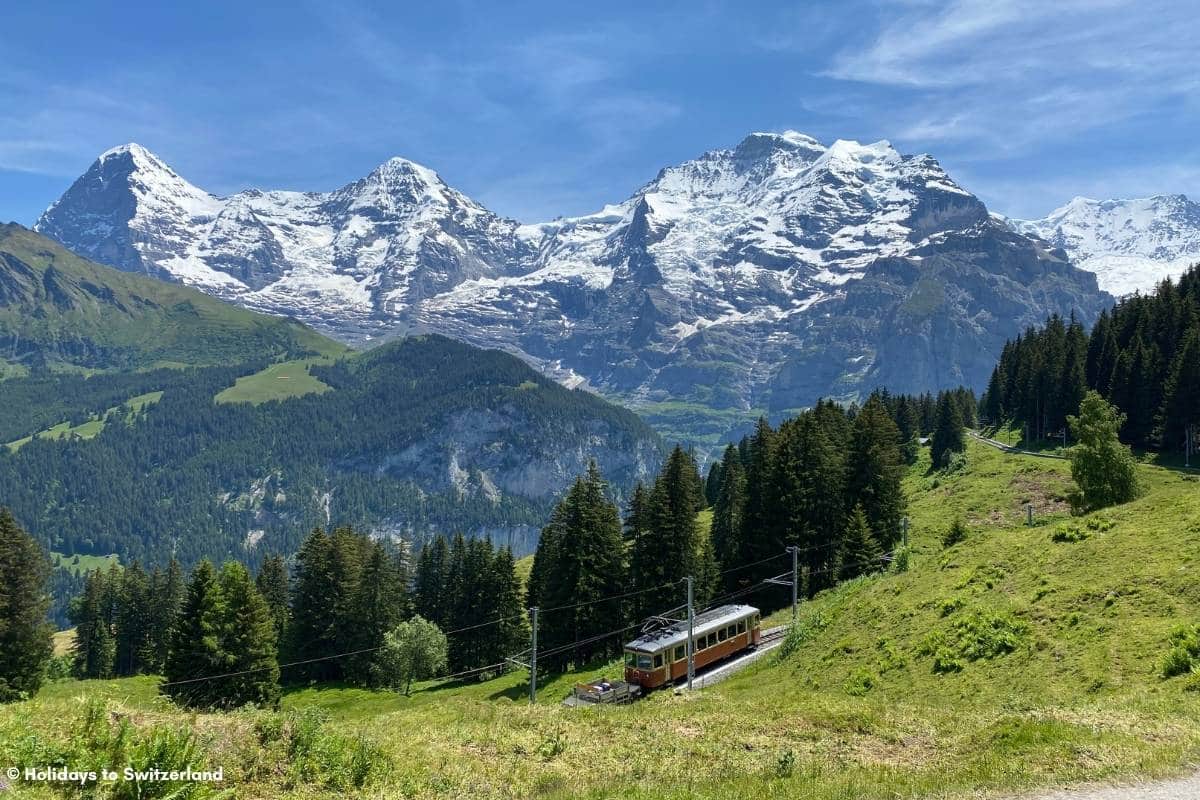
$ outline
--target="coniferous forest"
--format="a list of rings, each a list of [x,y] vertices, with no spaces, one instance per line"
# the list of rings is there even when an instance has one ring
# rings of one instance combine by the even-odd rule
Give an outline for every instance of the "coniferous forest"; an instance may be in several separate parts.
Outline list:
[[[1095,390],[1127,416],[1120,433],[1123,441],[1135,447],[1182,453],[1189,425],[1194,443],[1200,436],[1200,267],[1192,267],[1176,281],[1164,280],[1153,294],[1130,296],[1102,314],[1089,334],[1078,321],[1053,317],[1041,328],[1032,328],[1006,344],[981,401],[981,413],[992,423],[1011,421],[1024,428],[1030,441],[1062,437],[1067,430],[1066,416],[1076,414],[1087,389]]]

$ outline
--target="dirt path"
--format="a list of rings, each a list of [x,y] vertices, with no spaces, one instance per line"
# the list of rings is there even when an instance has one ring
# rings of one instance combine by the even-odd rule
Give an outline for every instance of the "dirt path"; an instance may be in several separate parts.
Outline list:
[[[1184,777],[1163,781],[1130,783],[1125,785],[1101,787],[1097,786],[1058,790],[1037,794],[1022,796],[1013,800],[1197,800],[1200,796],[1200,772]]]

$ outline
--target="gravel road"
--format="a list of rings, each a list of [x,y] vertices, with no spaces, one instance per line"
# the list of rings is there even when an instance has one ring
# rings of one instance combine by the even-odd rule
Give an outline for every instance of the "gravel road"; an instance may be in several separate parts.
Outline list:
[[[1120,786],[1092,787],[1058,790],[1042,794],[1021,796],[1020,800],[1200,800],[1200,772],[1192,775],[1170,780],[1128,784]]]

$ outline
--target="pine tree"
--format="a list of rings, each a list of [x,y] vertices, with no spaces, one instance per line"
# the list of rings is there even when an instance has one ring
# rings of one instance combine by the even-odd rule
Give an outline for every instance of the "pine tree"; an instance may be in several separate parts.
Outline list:
[[[134,675],[142,671],[150,639],[150,625],[151,615],[148,577],[136,559],[122,573],[119,587],[116,591],[117,605],[115,612],[116,634],[116,650],[115,673],[122,676]]]
[[[291,613],[287,651],[289,660],[301,661],[329,656],[337,652],[337,628],[336,605],[339,596],[334,587],[332,540],[318,527],[305,539],[296,557],[296,568],[290,602]],[[317,679],[328,679],[337,673],[326,661],[297,668],[297,674]]]
[[[71,621],[77,627],[73,649],[73,673],[80,678],[107,678],[113,675],[116,646],[111,621],[108,616],[105,605],[105,574],[99,570],[87,572],[83,594],[72,602]]]
[[[694,574],[699,548],[696,521],[697,500],[695,496],[697,485],[694,479],[694,460],[677,445],[667,459],[651,491],[648,506],[648,530],[637,542],[631,556],[632,572],[638,576],[639,583],[630,588],[641,593],[635,599],[636,617],[659,613],[677,603],[684,577]]]
[[[841,543],[840,558],[840,578],[845,580],[878,571],[881,566],[881,552],[879,544],[871,530],[863,505],[857,504],[847,519]]]
[[[345,672],[351,680],[360,684],[368,684],[372,681],[371,666],[378,648],[382,647],[385,635],[401,621],[401,598],[396,592],[395,562],[383,543],[375,542],[364,568],[352,604],[353,629],[346,652],[365,651],[347,658]]]
[[[270,608],[255,586],[244,566],[236,562],[227,562],[222,568],[214,588],[218,600],[204,611],[212,616],[205,623],[205,627],[214,630],[218,641],[219,671],[212,674],[228,676],[207,682],[208,704],[226,708],[233,708],[248,704],[272,708],[278,705],[280,694],[279,680],[280,676],[276,635]]]
[[[889,549],[899,535],[900,520],[906,505],[901,480],[903,469],[898,443],[899,433],[887,412],[877,401],[869,400],[855,419],[850,454],[847,500],[862,503],[869,526],[882,546]]]
[[[776,554],[773,543],[767,539],[767,533],[770,529],[773,510],[770,506],[770,482],[775,456],[776,434],[764,418],[760,418],[749,441],[745,480],[745,501],[743,507],[740,537],[742,547],[741,554],[746,563],[755,562]],[[756,580],[767,575],[769,567],[747,569],[747,577]]]
[[[164,672],[167,681],[163,685],[163,691],[180,705],[203,707],[213,705],[218,695],[212,680],[198,680],[205,677],[222,674],[225,658],[220,648],[219,609],[220,601],[215,570],[210,562],[206,560],[195,566],[189,581]]]
[[[798,479],[803,489],[799,496],[800,503],[795,513],[795,523],[799,535],[796,544],[801,548],[800,561],[806,576],[806,591],[810,595],[831,585],[836,577],[832,567],[836,561],[846,512],[848,475],[846,455],[831,436],[830,415],[828,411],[825,415],[803,414],[797,425],[798,448],[801,455],[798,461]]]
[[[726,448],[722,464],[720,489],[713,505],[713,516],[710,537],[715,559],[724,570],[739,567],[748,562],[743,556],[742,529],[742,519],[745,496],[744,476],[739,453],[732,444]],[[735,572],[727,572],[725,589],[731,589],[738,585],[739,575]]]
[[[711,537],[701,534],[695,559],[694,572],[694,604],[700,608],[705,608],[721,593],[721,578],[720,569],[713,548]]]
[[[707,506],[712,506],[716,503],[721,487],[724,465],[722,461],[714,461],[710,467],[705,483],[705,498]]]
[[[488,595],[492,598],[492,610],[498,622],[495,628],[495,648],[486,659],[490,663],[498,663],[509,656],[528,648],[530,634],[521,592],[520,581],[516,574],[514,558],[510,549],[504,546],[495,553],[492,572],[494,581]]]
[[[933,467],[941,469],[948,466],[952,455],[965,451],[965,442],[963,432],[963,425],[958,406],[949,392],[944,392],[939,396],[937,412],[937,421],[931,442],[931,455]]]
[[[151,591],[149,636],[147,655],[144,661],[146,671],[160,675],[165,668],[167,657],[185,593],[185,586],[182,568],[178,561],[172,558],[164,571],[155,570]]]
[[[902,452],[905,462],[910,464],[916,461],[919,453],[920,445],[920,422],[916,400],[906,395],[902,395],[897,400],[894,418],[900,437]]]
[[[289,613],[289,578],[285,561],[281,555],[270,555],[263,561],[256,579],[256,585],[270,609],[277,640],[282,643],[285,639]]]
[[[50,570],[48,557],[35,540],[23,531],[7,508],[0,508],[0,702],[7,702],[33,696],[40,688],[52,650],[52,630],[46,620],[49,604],[46,588]]]
[[[1200,435],[1200,324],[1194,320],[1173,361],[1168,379],[1164,389],[1164,398],[1159,417],[1159,427],[1162,443],[1165,449],[1182,451],[1186,433],[1191,425],[1192,436]]]
[[[531,574],[530,603],[547,610],[540,620],[539,649],[564,648],[545,660],[551,665],[561,667],[572,661],[582,663],[594,656],[614,652],[615,639],[587,640],[599,634],[620,629],[625,621],[624,606],[617,597],[628,590],[622,556],[622,533],[618,510],[608,498],[606,485],[593,462],[586,476],[577,479],[553,513],[550,525],[544,530]]]
[[[449,553],[447,543],[444,537],[438,536],[424,545],[419,555],[414,577],[414,604],[416,613],[440,628],[448,628],[449,612],[446,600],[446,590],[449,579]]]

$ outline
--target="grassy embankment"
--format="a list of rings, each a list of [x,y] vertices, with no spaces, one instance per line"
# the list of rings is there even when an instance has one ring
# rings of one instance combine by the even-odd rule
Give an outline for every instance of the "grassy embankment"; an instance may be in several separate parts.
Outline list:
[[[1066,462],[1009,455],[972,442],[966,469],[954,475],[927,475],[921,464],[908,473],[913,555],[908,572],[853,581],[806,604],[789,646],[719,685],[688,697],[661,692],[632,707],[574,711],[557,705],[577,676],[562,676],[543,687],[536,708],[524,702],[525,684],[516,674],[485,683],[425,688],[411,696],[318,686],[288,693],[282,714],[186,715],[155,697],[153,678],[49,685],[35,700],[0,708],[0,763],[21,763],[66,749],[90,702],[106,702],[113,725],[131,721],[130,753],[156,729],[197,731],[197,766],[222,764],[240,796],[320,796],[342,790],[370,796],[446,797],[821,798],[965,797],[1065,782],[1175,771],[1200,757],[1200,700],[1189,677],[1162,679],[1158,672],[1171,630],[1199,612],[1200,482],[1151,464],[1141,467],[1147,493],[1132,504],[1072,519],[1065,500],[1070,486]],[[966,541],[944,549],[939,537],[955,515],[971,528]],[[1038,510],[1034,528],[1023,525],[1026,502]],[[328,720],[317,734],[309,717],[315,709]]]

